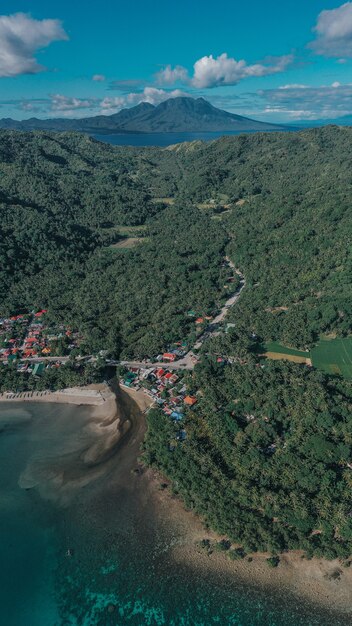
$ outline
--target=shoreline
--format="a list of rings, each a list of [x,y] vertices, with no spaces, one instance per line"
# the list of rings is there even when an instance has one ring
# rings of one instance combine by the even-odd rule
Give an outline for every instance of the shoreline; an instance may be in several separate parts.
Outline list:
[[[61,390],[55,391],[46,390],[42,391],[33,391],[16,393],[12,392],[3,392],[0,396],[0,402],[49,402],[70,404],[99,406],[116,398],[116,394],[104,383],[95,383],[82,387],[78,387],[66,388]]]
[[[154,404],[155,406],[155,401],[142,389],[137,390],[126,386],[125,385],[119,384],[120,389],[129,396],[131,400],[135,402],[142,413],[145,414]]]
[[[210,556],[198,544],[204,539],[208,539],[214,544],[226,538],[211,530],[207,530],[201,517],[191,511],[186,509],[182,498],[171,493],[172,483],[159,472],[145,466],[143,474],[150,494],[156,503],[157,515],[162,522],[172,523],[182,538],[171,547],[171,558],[178,564],[186,564],[197,569],[211,570],[215,575],[228,576],[232,581],[278,593],[285,592],[311,605],[327,610],[340,617],[352,616],[352,567],[346,567],[337,559],[330,561],[320,558],[307,559],[302,551],[290,551],[280,554],[280,562],[277,568],[270,568],[266,561],[272,553],[260,553],[248,554],[244,559],[231,561],[225,552],[214,551]],[[142,413],[146,413],[146,405],[151,406],[154,401],[141,389],[137,391],[123,386],[123,390],[136,403]],[[167,489],[161,489],[161,483],[168,485]]]
[[[180,539],[170,549],[170,556],[176,564],[187,564],[192,568],[219,576],[228,578],[231,582],[280,594],[286,593],[309,605],[329,612],[337,617],[352,618],[352,567],[346,568],[336,559],[332,561],[318,558],[307,559],[303,557],[303,551],[293,551],[280,554],[280,562],[277,568],[270,568],[265,560],[272,555],[268,553],[248,554],[244,559],[232,561],[225,552],[213,551],[209,556],[206,550],[199,545],[203,539],[208,539],[213,545],[226,538],[206,529],[203,521],[197,514],[186,509],[182,499],[170,492],[171,483],[157,471],[147,468],[144,475],[153,498],[161,521],[168,524],[172,523]],[[161,483],[167,483],[168,489],[161,489]]]
[[[213,574],[238,584],[282,594],[286,593],[310,605],[347,619],[352,617],[352,567],[346,569],[338,560],[330,561],[316,558],[310,559],[302,558],[302,552],[288,552],[280,555],[280,562],[278,568],[270,568],[265,561],[271,554],[259,553],[249,555],[242,560],[231,561],[225,553],[214,550],[210,555],[199,544],[205,538],[214,544],[224,538],[206,529],[203,520],[193,512],[186,509],[182,499],[171,494],[171,483],[160,473],[150,468],[143,469],[133,480],[143,481],[145,492],[154,501],[156,522],[173,528],[175,540],[171,542],[168,548],[170,559],[177,565],[186,565],[196,570]],[[89,426],[97,439],[82,457],[84,467],[92,469],[106,458],[120,450],[125,458],[124,464],[138,467],[139,443],[143,438],[145,430],[145,413],[154,402],[144,391],[121,387],[114,383],[111,389],[105,384],[69,389],[37,396],[13,398],[9,402],[51,402],[60,404],[91,405],[94,422]],[[129,480],[131,468],[122,480]],[[160,487],[162,483],[169,485],[165,490]],[[6,398],[0,397],[0,402],[8,402]],[[27,489],[31,480],[23,484]]]

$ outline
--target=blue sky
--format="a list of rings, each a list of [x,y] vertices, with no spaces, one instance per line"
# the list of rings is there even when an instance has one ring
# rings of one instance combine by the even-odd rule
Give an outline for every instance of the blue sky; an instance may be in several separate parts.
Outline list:
[[[253,0],[245,3],[234,0],[219,0],[215,5],[207,0],[198,1],[136,0],[132,3],[110,0],[91,1],[86,3],[63,0],[40,0],[22,1],[13,0],[0,3],[0,116],[20,119],[30,117],[83,117],[100,114],[110,114],[144,100],[157,104],[166,98],[180,95],[203,96],[215,105],[234,112],[269,121],[293,121],[301,119],[334,118],[352,113],[352,2],[343,3],[326,0],[286,0],[282,3],[272,0]]]

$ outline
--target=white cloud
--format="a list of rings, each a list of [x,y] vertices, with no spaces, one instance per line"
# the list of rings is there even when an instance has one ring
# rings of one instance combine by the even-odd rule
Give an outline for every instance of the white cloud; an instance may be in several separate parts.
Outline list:
[[[293,62],[293,55],[287,55],[270,59],[266,62],[249,65],[245,60],[237,60],[224,53],[215,58],[211,55],[202,57],[195,62],[193,68],[193,76],[190,77],[185,67],[179,66],[173,68],[169,65],[156,74],[156,79],[159,84],[173,84],[180,82],[187,84],[195,88],[211,88],[226,85],[237,85],[243,78],[259,77],[282,72]]]
[[[352,114],[352,84],[341,84],[336,81],[332,85],[313,87],[305,87],[292,85],[284,88],[262,90],[258,92],[260,99],[256,106],[264,103],[264,114],[268,113],[294,120],[301,119],[332,119]]]
[[[169,91],[152,87],[145,87],[143,91],[139,92],[131,93],[121,96],[104,98],[101,103],[101,107],[103,110],[112,109],[118,109],[136,105],[142,102],[147,102],[151,104],[156,105],[170,98],[190,95],[178,89]]]
[[[68,37],[64,30],[60,21],[55,19],[36,20],[29,15],[22,13],[18,13],[6,16],[7,15],[0,16],[0,77],[10,77],[25,74],[34,74],[45,70],[46,68],[38,63],[35,57],[36,51],[45,47],[54,41],[67,40]]]
[[[289,89],[303,89],[307,88],[307,86],[303,84],[288,84],[286,85],[281,86],[278,88],[284,90]]]
[[[101,74],[95,74],[92,76],[92,80],[98,82],[104,82],[106,79],[105,75]]]
[[[330,57],[352,57],[352,2],[348,2],[335,9],[322,11],[318,17],[316,25],[313,30],[316,34],[316,40],[311,43],[310,47],[318,54]]]
[[[194,74],[192,80],[193,87],[202,88],[209,88],[224,85],[237,85],[242,79],[252,77],[260,77],[281,72],[293,61],[293,56],[289,55],[278,57],[273,63],[265,64],[260,63],[248,65],[245,60],[238,61],[233,58],[228,57],[226,52],[215,58],[211,55],[205,56],[194,63]]]
[[[99,105],[99,99],[91,98],[84,99],[80,98],[73,97],[69,97],[59,94],[51,94],[50,97],[50,110],[58,112],[73,111],[79,109],[93,109]]]
[[[167,66],[158,72],[155,76],[157,83],[161,85],[171,85],[179,82],[184,83],[188,83],[188,74],[187,69],[179,65],[174,68],[173,69],[171,65],[167,65]]]

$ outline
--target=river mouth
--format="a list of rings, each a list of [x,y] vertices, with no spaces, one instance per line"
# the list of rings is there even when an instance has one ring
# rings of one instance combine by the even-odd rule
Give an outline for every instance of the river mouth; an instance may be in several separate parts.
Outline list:
[[[6,425],[0,436],[0,462],[2,562],[0,585],[0,622],[10,626],[102,626],[132,624],[228,624],[317,625],[332,624],[331,619],[312,608],[287,597],[283,606],[280,596],[247,584],[215,567],[199,567],[196,559],[186,559],[189,523],[183,515],[181,504],[166,500],[159,490],[159,483],[151,478],[149,471],[137,471],[140,444],[145,433],[145,421],[137,406],[125,393],[119,396],[120,410],[132,425],[113,454],[93,467],[82,464],[82,455],[92,442],[93,432],[89,427],[97,421],[91,408],[51,404],[13,404],[0,407],[1,422]],[[27,468],[41,463],[41,473],[64,475],[63,481],[51,480],[20,489],[19,482]],[[347,623],[334,618],[333,624]]]

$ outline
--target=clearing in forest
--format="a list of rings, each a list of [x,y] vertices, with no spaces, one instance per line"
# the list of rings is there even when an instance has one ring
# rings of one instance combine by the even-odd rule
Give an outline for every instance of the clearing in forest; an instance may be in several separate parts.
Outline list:
[[[345,337],[347,338],[321,339],[317,345],[311,351],[312,360],[313,366],[330,374],[337,374],[341,375],[346,379],[352,379],[352,337]]]
[[[311,359],[309,351],[303,351],[296,349],[284,346],[278,342],[271,342],[264,345],[265,350],[264,356],[271,359],[278,360],[287,360],[298,363],[304,363],[311,366]]]

